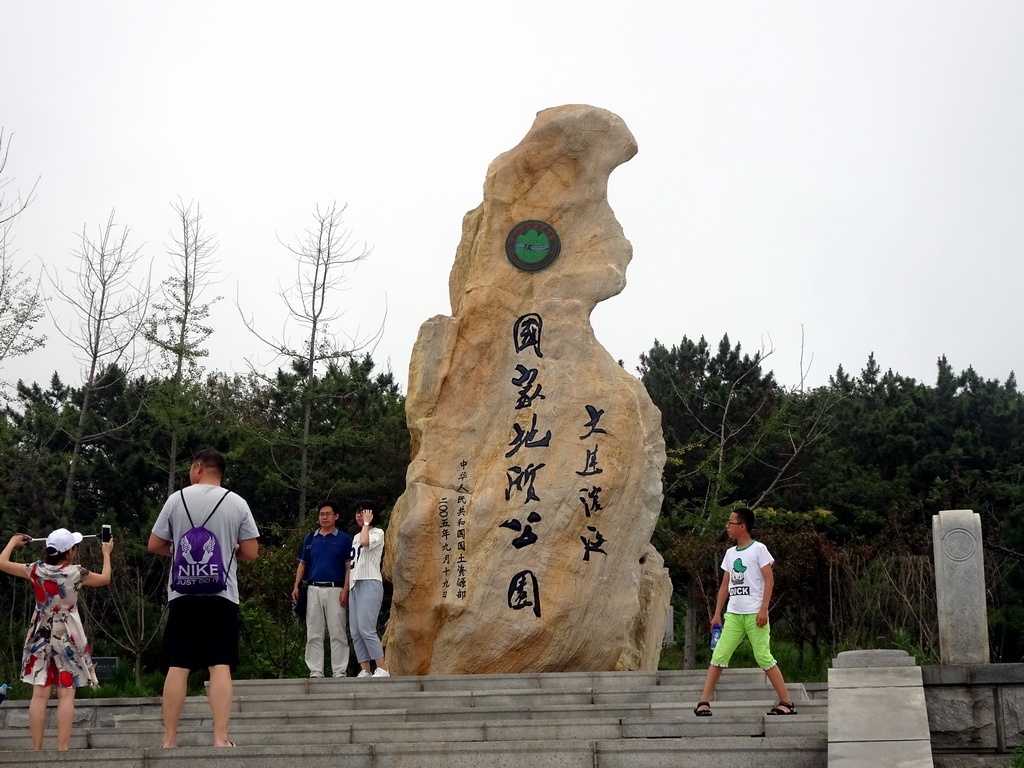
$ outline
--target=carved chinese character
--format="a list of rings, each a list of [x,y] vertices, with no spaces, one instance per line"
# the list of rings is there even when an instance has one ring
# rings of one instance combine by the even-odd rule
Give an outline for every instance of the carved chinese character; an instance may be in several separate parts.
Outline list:
[[[533,530],[532,525],[528,524],[524,526],[519,520],[513,519],[509,519],[500,524],[499,527],[504,527],[520,533],[511,543],[517,550],[530,545],[536,542],[538,538],[537,534]],[[536,519],[540,519],[539,514]]]
[[[578,490],[583,495],[579,497],[584,506],[586,516],[590,517],[592,512],[603,509],[599,500],[599,495],[603,488],[596,486],[590,488],[582,488]]]
[[[542,385],[538,383],[534,386],[538,374],[538,370],[534,368],[528,368],[522,365],[517,365],[516,369],[520,375],[511,379],[511,383],[519,388],[518,397],[515,409],[518,410],[530,407],[535,399],[547,399],[542,393]]]
[[[596,527],[592,526],[587,526],[587,530],[596,534],[595,538],[592,541],[585,536],[579,536],[584,545],[584,552],[583,561],[589,561],[591,552],[599,552],[603,554],[608,554],[601,547],[606,541]]]
[[[585,464],[583,471],[577,471],[576,474],[582,476],[589,476],[599,474],[603,472],[603,469],[599,468],[597,464],[598,456],[597,457],[598,447],[596,444],[592,451],[588,448],[587,452]]]
[[[535,575],[528,569],[515,574],[510,581],[508,591],[508,606],[514,610],[521,610],[531,606],[535,615],[538,619],[541,615],[541,608],[538,583]]]
[[[523,503],[540,500],[535,491],[534,486],[537,472],[544,467],[544,462],[535,466],[532,462],[524,469],[518,466],[509,467],[506,471],[508,486],[505,492],[505,501],[511,500],[512,490],[521,491],[526,490],[526,498]]]
[[[549,429],[542,438],[537,439],[537,415],[533,413],[530,428],[526,431],[516,422],[513,427],[516,434],[513,439],[509,444],[513,448],[505,454],[506,458],[510,457],[516,453],[520,448],[524,446],[528,448],[543,447],[548,447],[550,442],[551,434]]]
[[[513,330],[514,345],[517,353],[532,348],[538,358],[544,358],[540,348],[543,322],[539,314],[531,313],[520,316],[517,320]]]
[[[590,420],[584,424],[584,427],[589,428],[588,432],[578,439],[583,440],[595,433],[607,434],[605,430],[597,427],[598,423],[605,412],[604,410],[600,410],[590,404],[585,406]]]

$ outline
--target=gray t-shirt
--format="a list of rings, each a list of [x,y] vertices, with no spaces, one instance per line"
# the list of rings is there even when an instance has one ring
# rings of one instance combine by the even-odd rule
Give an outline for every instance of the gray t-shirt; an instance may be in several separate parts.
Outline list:
[[[231,491],[205,525],[217,537],[227,569],[227,589],[218,595],[238,604],[239,600],[237,577],[237,560],[233,555],[238,542],[244,540],[258,538],[259,532],[246,500]],[[180,539],[191,527],[179,493],[175,493],[167,499],[153,527],[153,534],[171,542],[172,554]],[[204,525],[206,518],[225,494],[226,488],[203,483],[185,487],[183,491],[194,526]],[[169,575],[168,584],[168,601],[183,595],[171,589]]]

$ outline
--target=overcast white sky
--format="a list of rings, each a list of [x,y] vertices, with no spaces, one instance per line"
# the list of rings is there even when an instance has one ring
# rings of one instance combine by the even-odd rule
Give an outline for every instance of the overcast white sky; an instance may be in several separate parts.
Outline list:
[[[799,382],[801,330],[812,384],[824,383],[839,364],[856,374],[872,351],[884,368],[934,384],[935,360],[944,353],[957,371],[971,365],[986,379],[1024,372],[1024,346],[1018,337],[1024,259],[1024,2],[712,2],[390,2],[50,2],[0,1],[0,123],[11,142],[7,197],[39,180],[37,199],[16,224],[17,259],[34,275],[43,263],[66,274],[83,225],[95,234],[112,210],[153,265],[154,284],[169,274],[168,246],[177,197],[200,203],[208,232],[217,234],[220,283],[207,369],[245,371],[247,357],[265,365],[271,361],[240,321],[234,294],[268,334],[278,333],[285,311],[277,290],[294,282],[294,262],[277,238],[290,240],[310,225],[316,204],[345,203],[353,238],[373,246],[372,258],[349,271],[339,331],[364,337],[389,314],[374,357],[405,385],[411,349],[421,322],[450,311],[446,285],[465,212],[479,205],[488,162],[520,141],[540,109],[567,103],[588,103],[620,114],[637,139],[640,154],[612,174],[608,198],[635,250],[624,293],[599,305],[593,319],[599,341],[631,371],[656,338],[670,346],[686,336],[717,342],[725,332],[751,352],[770,341],[777,351],[768,364],[785,385]],[[54,369],[70,384],[83,380],[69,346],[46,319],[47,347],[6,364],[0,378],[47,382]],[[67,323],[67,310],[54,298],[50,309]]]

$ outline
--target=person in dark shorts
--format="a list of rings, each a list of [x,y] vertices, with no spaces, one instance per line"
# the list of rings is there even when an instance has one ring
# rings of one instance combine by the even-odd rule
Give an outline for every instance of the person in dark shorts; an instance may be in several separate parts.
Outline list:
[[[163,641],[162,671],[166,674],[162,701],[164,729],[163,747],[176,747],[178,722],[185,700],[189,671],[205,669],[209,672],[208,696],[214,725],[213,744],[217,747],[234,746],[227,736],[232,702],[232,674],[238,663],[239,622],[237,560],[251,561],[257,558],[259,532],[247,503],[239,495],[220,488],[226,469],[225,456],[213,449],[207,449],[197,455],[190,469],[190,486],[168,498],[154,525],[148,544],[149,552],[173,558],[168,587],[168,618]],[[181,548],[189,558],[187,534],[194,526],[203,526],[215,537],[221,553],[226,581],[220,592],[209,594],[185,594],[176,590],[174,569],[176,548]],[[192,550],[190,562],[195,561],[202,553]]]

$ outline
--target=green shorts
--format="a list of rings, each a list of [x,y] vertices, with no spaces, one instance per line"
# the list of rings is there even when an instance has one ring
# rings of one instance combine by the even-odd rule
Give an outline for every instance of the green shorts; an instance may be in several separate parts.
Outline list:
[[[770,652],[770,622],[763,627],[758,627],[756,621],[757,614],[740,614],[726,613],[721,634],[710,661],[713,666],[727,667],[735,650],[745,637],[749,639],[757,665],[766,671],[778,664]]]

